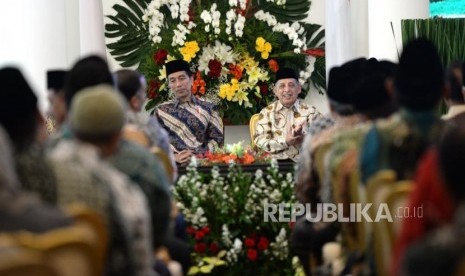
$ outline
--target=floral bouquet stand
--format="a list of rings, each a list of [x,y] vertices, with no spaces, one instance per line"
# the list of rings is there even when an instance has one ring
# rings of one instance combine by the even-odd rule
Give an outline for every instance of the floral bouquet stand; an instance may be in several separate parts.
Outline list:
[[[193,258],[193,265],[189,271],[190,275],[205,273],[220,275],[302,275],[302,270],[298,263],[297,258],[293,257],[289,249],[289,238],[291,226],[288,222],[278,222],[266,221],[264,217],[264,209],[267,203],[291,203],[295,202],[293,191],[293,177],[292,173],[283,174],[278,171],[278,166],[276,161],[271,160],[265,171],[258,169],[254,174],[242,171],[241,167],[234,163],[230,164],[228,172],[225,176],[221,176],[218,166],[214,166],[209,173],[199,173],[194,161],[187,168],[187,173],[181,176],[174,189],[174,195],[179,209],[183,213],[188,224],[188,233],[194,249]]]

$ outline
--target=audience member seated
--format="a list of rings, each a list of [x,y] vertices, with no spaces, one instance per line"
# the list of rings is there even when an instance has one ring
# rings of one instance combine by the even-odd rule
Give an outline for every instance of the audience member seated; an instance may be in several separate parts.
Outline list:
[[[149,204],[152,223],[152,240],[155,248],[161,245],[165,242],[170,220],[169,216],[171,207],[171,197],[169,189],[170,183],[161,163],[153,157],[151,153],[146,149],[134,143],[122,139],[119,143],[117,149],[111,156],[107,156],[106,160],[110,162],[115,168],[129,177],[133,183],[138,185],[145,194]],[[113,79],[106,62],[99,56],[91,55],[78,60],[69,71],[65,83],[65,99],[68,106],[76,94],[84,88],[102,84],[113,85]],[[63,125],[58,136],[49,144],[51,149],[59,141],[73,139],[73,134],[70,130],[68,120]]]
[[[447,68],[445,80],[446,82],[446,92],[444,96],[445,100],[449,108],[447,113],[441,117],[445,120],[450,119],[459,114],[465,112],[465,101],[464,97],[465,93],[464,83],[465,75],[463,69],[465,66],[465,62],[455,61]]]
[[[400,235],[396,241],[392,257],[392,272],[396,274],[399,272],[399,263],[409,245],[422,238],[429,232],[451,222],[453,218],[456,207],[451,197],[447,191],[441,174],[439,171],[437,146],[427,151],[419,161],[414,180],[416,184],[412,192],[409,197],[408,206],[410,209],[422,207],[423,213],[423,217],[409,217],[404,219]],[[448,68],[446,72],[446,101],[449,106],[449,112],[441,118],[446,121],[446,125],[451,124],[460,125],[463,114],[465,104],[462,89],[462,63],[454,62]]]
[[[28,231],[33,232],[40,233],[57,228],[68,226],[72,223],[72,220],[59,210],[54,207],[42,203],[38,197],[34,195],[20,190],[20,183],[17,177],[12,158],[11,146],[7,135],[0,125],[0,232]]]
[[[315,153],[316,149],[331,143],[334,137],[339,131],[351,129],[355,125],[363,121],[363,117],[357,114],[353,106],[355,85],[361,80],[366,61],[365,57],[348,62],[340,67],[332,68],[329,75],[327,94],[329,99],[332,119],[332,124],[326,125],[324,129],[320,129],[313,135],[307,135],[304,140],[301,151],[301,157],[298,163],[295,179],[296,179],[296,185],[295,190],[297,199],[302,202],[308,203],[309,202],[315,203],[321,200],[319,196],[321,185],[318,173],[315,166]]]
[[[301,154],[296,173],[296,184],[295,191],[297,199],[302,203],[313,205],[322,201],[321,194],[323,183],[320,183],[319,176],[313,160],[315,156],[315,150],[319,147],[326,144],[330,144],[338,131],[350,129],[358,123],[362,121],[362,117],[356,113],[353,107],[354,91],[355,84],[361,79],[366,60],[367,59],[361,58],[349,62],[340,67],[336,67],[330,70],[328,89],[327,93],[332,107],[335,112],[339,116],[334,116],[334,124],[321,131],[310,138],[306,137],[302,146]],[[309,256],[312,255],[316,265],[320,265],[322,261],[321,251],[322,247],[325,243],[333,240],[339,232],[340,224],[323,222],[315,223],[308,222],[303,215],[296,222],[291,238],[291,246],[297,253],[305,269],[307,269],[306,273],[310,274]]]
[[[395,171],[399,180],[406,179],[412,179],[419,159],[438,136],[442,127],[437,109],[444,87],[444,78],[442,64],[435,46],[428,40],[420,38],[410,42],[405,46],[400,59],[397,74],[394,82],[397,101],[400,107],[399,111],[385,120],[379,120],[365,136],[362,148],[360,161],[362,180],[365,181],[380,169],[391,169]]]
[[[28,191],[36,193],[45,201],[52,204],[56,204],[56,185],[55,180],[51,171],[45,160],[44,154],[42,146],[37,140],[38,131],[41,124],[44,124],[44,120],[38,108],[36,96],[21,72],[17,68],[8,67],[0,69],[0,83],[2,83],[2,88],[0,94],[0,123],[6,131],[12,143],[15,167],[22,189]]]
[[[166,153],[171,160],[174,171],[173,181],[175,181],[177,177],[176,168],[173,151],[170,147],[168,134],[166,130],[161,127],[156,117],[150,115],[146,112],[142,110],[146,101],[146,81],[143,75],[133,70],[123,69],[118,71],[114,74],[118,90],[124,95],[128,103],[127,123],[126,126],[132,126],[143,133],[148,139],[149,143],[148,147],[159,147]]]
[[[105,218],[108,226],[110,244],[107,271],[110,275],[152,275],[152,270],[151,223],[147,200],[139,186],[131,182],[127,177],[102,159],[117,152],[120,136],[120,131],[125,122],[125,101],[116,90],[106,84],[80,90],[73,98],[69,114],[69,124],[77,139],[62,139],[50,153],[50,160],[58,182],[58,202],[63,206],[72,203],[81,202],[88,205]]]
[[[278,100],[261,110],[257,123],[254,141],[255,145],[270,153],[276,159],[281,160],[285,160],[289,159],[295,162],[298,160],[300,148],[306,131],[308,127],[320,114],[315,107],[308,105],[297,97],[301,92],[301,86],[296,72],[290,68],[281,68],[277,71],[275,81],[274,92]]]
[[[63,70],[51,70],[47,72],[47,80],[48,96],[50,107],[49,112],[48,112],[54,124],[55,131],[59,130],[61,126],[66,120],[66,107],[65,100],[64,85],[67,71]]]
[[[214,104],[199,99],[193,96],[191,90],[193,82],[193,75],[189,67],[188,63],[182,60],[174,60],[166,63],[166,74],[169,88],[175,96],[175,99],[161,104],[156,108],[155,112],[163,127],[168,131],[171,145],[175,155],[176,162],[185,165],[190,161],[192,155],[202,153],[209,150],[212,151],[215,147],[222,146],[224,138],[223,135],[223,123]]]
[[[465,165],[465,117],[462,113],[457,119],[455,123],[446,127],[443,137],[438,149],[438,161],[440,173],[443,177],[446,188],[457,207],[453,220],[449,224],[438,229],[429,234],[409,247],[402,263],[401,270],[402,275],[463,275],[464,271],[465,245],[463,240],[465,225],[465,189],[463,183],[463,168]]]

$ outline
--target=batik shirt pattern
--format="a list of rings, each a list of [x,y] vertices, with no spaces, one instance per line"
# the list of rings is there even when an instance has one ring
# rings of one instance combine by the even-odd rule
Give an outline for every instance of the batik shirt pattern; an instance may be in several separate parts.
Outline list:
[[[289,108],[283,106],[278,100],[269,105],[261,111],[257,123],[256,134],[255,132],[254,141],[256,145],[271,153],[275,159],[291,159],[297,162],[300,148],[299,146],[289,146],[285,141],[288,129],[292,126],[303,123],[303,129],[307,130],[309,125],[316,119],[322,115],[312,106],[310,106],[298,100]]]
[[[178,152],[186,149],[190,149],[196,153],[201,153],[208,150],[212,150],[217,146],[222,146],[224,137],[223,134],[223,124],[214,104],[192,97],[190,102],[181,103],[177,100],[169,101],[161,104],[157,107],[156,114],[158,116],[160,124],[168,131],[170,139],[170,143],[174,151]]]

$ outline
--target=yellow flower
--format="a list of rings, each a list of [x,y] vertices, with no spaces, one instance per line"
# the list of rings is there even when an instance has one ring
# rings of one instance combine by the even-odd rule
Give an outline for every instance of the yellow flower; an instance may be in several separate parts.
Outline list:
[[[241,56],[241,61],[239,65],[247,71],[250,71],[251,69],[259,66],[259,63],[256,61],[255,61],[253,57],[252,57],[247,53],[245,53],[245,54]]]
[[[269,53],[264,51],[264,52],[261,53],[262,60],[263,59],[268,59],[269,55]]]
[[[268,72],[258,67],[254,67],[256,68],[252,68],[248,73],[249,75],[248,82],[253,85],[254,85],[259,81],[266,81],[269,79],[268,76]]]
[[[234,90],[232,86],[229,84],[224,84],[220,85],[220,90],[219,88],[218,96],[223,99],[225,99],[225,97],[228,101],[232,101],[232,100],[235,94],[236,90]]]
[[[190,42],[185,42],[184,47],[183,46],[180,50],[180,52],[183,56],[183,59],[187,62],[191,62],[192,58],[193,58],[197,55],[196,54],[200,49],[197,42],[195,41],[188,41]]]
[[[232,79],[231,82],[231,88],[233,91],[237,91],[239,88],[239,84],[237,79]]]
[[[248,102],[249,100],[247,96],[247,92],[246,94],[243,90],[238,90],[235,94],[233,102],[234,101],[240,102],[239,103],[239,105],[242,105],[243,102]]]
[[[270,51],[271,53],[272,48],[271,44],[268,42],[262,37],[258,37],[256,40],[256,50],[261,53],[262,60],[263,59],[267,59],[269,56]]]

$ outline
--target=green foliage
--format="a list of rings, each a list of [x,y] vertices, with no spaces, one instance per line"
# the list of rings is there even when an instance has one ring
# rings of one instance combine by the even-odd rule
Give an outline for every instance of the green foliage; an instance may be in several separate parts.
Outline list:
[[[238,165],[230,165],[227,175],[220,175],[218,168],[214,166],[210,173],[204,174],[198,172],[193,163],[188,168],[188,173],[180,178],[174,189],[174,195],[179,208],[184,215],[188,225],[188,232],[194,249],[192,274],[203,273],[211,273],[215,275],[291,275],[295,273],[292,261],[292,254],[289,250],[288,240],[290,232],[290,223],[280,222],[264,221],[264,213],[265,203],[285,203],[290,204],[295,202],[293,191],[293,176],[289,173],[285,175],[279,173],[276,161],[273,161],[266,171],[259,170],[254,174],[243,172]],[[250,256],[250,250],[257,254],[255,259]],[[216,244],[216,250],[212,250],[212,244]]]
[[[465,60],[465,18],[452,18],[448,19],[442,18],[435,18],[433,19],[422,19],[402,20],[401,24],[403,45],[406,45],[407,42],[418,37],[425,37],[432,41],[436,47],[441,58],[443,65],[447,66],[452,62],[456,60]],[[443,114],[447,112],[447,107],[443,100],[439,108],[439,112]]]

